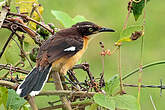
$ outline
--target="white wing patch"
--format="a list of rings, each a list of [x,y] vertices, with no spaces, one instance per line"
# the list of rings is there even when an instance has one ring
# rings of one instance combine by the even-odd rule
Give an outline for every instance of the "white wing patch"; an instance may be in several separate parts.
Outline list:
[[[76,47],[72,46],[63,50],[66,51],[75,51],[76,49]]]

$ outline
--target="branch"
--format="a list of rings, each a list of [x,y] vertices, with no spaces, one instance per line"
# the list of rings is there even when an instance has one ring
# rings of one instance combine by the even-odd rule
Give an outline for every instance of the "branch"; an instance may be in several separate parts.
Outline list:
[[[83,106],[87,106],[92,104],[93,103],[92,100],[83,100],[85,101],[72,102],[71,105],[72,107],[81,106],[79,107]],[[63,104],[58,105],[49,107],[42,108],[38,110],[50,110],[55,109],[62,108]]]
[[[34,97],[30,96],[29,95],[27,100],[30,105],[32,109],[33,110],[38,110],[38,108],[36,104],[35,103]]]
[[[27,70],[25,70],[18,67],[12,67],[11,69],[11,66],[4,64],[0,64],[0,69],[4,69],[18,72],[24,74],[28,74],[30,72]]]
[[[95,81],[95,79],[89,68],[89,64],[87,63],[83,63],[85,64],[79,64],[74,66],[72,69],[82,69],[87,72],[88,76],[90,80],[90,82],[92,86],[96,92],[100,92],[101,91],[98,87],[98,85]]]
[[[54,71],[52,74],[52,76],[55,82],[54,81],[56,88],[56,90],[63,90],[62,82],[61,81],[59,73]],[[60,96],[60,98],[63,104],[62,103],[63,110],[72,110],[70,103],[70,102],[67,98],[66,96]]]
[[[12,15],[21,17],[29,21],[31,21],[41,26],[47,30],[52,34],[54,34],[53,30],[48,28],[42,24],[37,21],[33,19],[28,16],[22,14],[18,14],[10,12],[9,11],[8,15]]]
[[[73,91],[61,90],[57,90],[55,91],[44,91],[40,92],[40,94],[38,96],[48,95],[46,96],[53,95],[66,95],[67,96],[69,95],[72,96],[70,95],[75,96],[82,96],[86,97],[84,96],[88,97],[92,97],[96,92],[92,92],[80,91]]]
[[[2,49],[2,51],[0,53],[0,58],[1,58],[8,44],[12,38],[14,34],[14,32],[12,32],[9,37]]]
[[[154,63],[147,64],[143,66],[142,67],[143,71],[145,69],[156,65],[165,64],[165,61],[158,61],[156,62],[152,62]],[[125,80],[126,79],[140,70],[140,68],[137,68],[135,69],[129,73],[125,75],[122,79],[123,80]]]
[[[19,48],[20,50],[23,54],[31,67],[32,69],[33,67],[31,62],[24,51],[15,39],[12,38],[13,40]],[[19,36],[16,32],[15,34],[18,36]]]
[[[22,30],[18,30],[20,31],[28,33],[33,40],[34,40],[34,42],[40,46],[41,46],[42,42],[39,38],[39,37],[38,33],[37,33],[31,29],[27,26],[25,24],[22,19],[18,18],[7,18],[6,17],[5,22],[2,26],[4,28],[10,29],[10,31],[12,26],[13,25],[15,24],[18,25],[18,27]],[[10,24],[12,23],[12,25]]]
[[[17,90],[16,89],[18,85],[14,83],[8,81],[2,80],[0,80],[0,84],[1,86],[5,86],[13,89],[13,90]]]

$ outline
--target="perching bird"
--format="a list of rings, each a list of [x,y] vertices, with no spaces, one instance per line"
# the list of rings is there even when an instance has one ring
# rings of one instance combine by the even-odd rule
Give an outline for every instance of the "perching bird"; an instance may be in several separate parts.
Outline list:
[[[67,71],[73,67],[79,60],[82,56],[86,50],[88,46],[88,41],[93,37],[90,35],[96,34],[102,32],[114,32],[114,29],[104,28],[95,24],[91,22],[86,21],[84,22],[80,22],[74,25],[70,28],[64,29],[59,31],[54,35],[43,43],[40,48],[36,59],[37,61],[36,67],[31,71],[25,79],[18,87],[16,93],[20,95],[22,97],[29,95],[34,96],[38,94],[40,92],[48,78],[50,72],[52,68],[56,71],[60,73],[60,75],[66,75]]]

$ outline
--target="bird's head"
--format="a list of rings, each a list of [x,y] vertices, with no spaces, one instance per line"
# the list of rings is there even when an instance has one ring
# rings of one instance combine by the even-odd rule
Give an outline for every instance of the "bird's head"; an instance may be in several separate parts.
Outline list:
[[[116,31],[112,29],[99,26],[91,22],[86,21],[84,22],[80,22],[72,26],[73,28],[77,28],[76,29],[80,34],[81,35],[84,37],[85,35],[85,37],[95,34],[103,32],[114,32]]]

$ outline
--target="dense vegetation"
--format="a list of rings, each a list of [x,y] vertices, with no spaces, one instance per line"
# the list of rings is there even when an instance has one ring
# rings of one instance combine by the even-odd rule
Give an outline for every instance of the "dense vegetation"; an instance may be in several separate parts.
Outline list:
[[[67,94],[63,92],[71,92],[74,85],[69,84],[68,89],[59,93],[54,90],[54,85],[52,77],[44,88],[44,90],[40,95],[35,97],[35,103],[29,101],[34,98],[24,99],[19,97],[15,92],[16,86],[24,79],[27,74],[35,64],[35,58],[39,47],[43,41],[47,39],[61,28],[67,28],[78,22],[88,20],[107,27],[111,27],[118,31],[114,34],[108,34],[100,35],[90,43],[88,50],[79,63],[79,66],[85,65],[87,68],[75,69],[74,71],[79,82],[83,83],[84,88],[91,92],[76,93],[78,97],[67,97],[72,101],[72,105],[74,108],[94,110],[97,108],[115,110],[115,108],[132,110],[147,109],[158,109],[160,110],[164,108],[163,101],[165,100],[163,94],[160,98],[159,90],[153,88],[159,88],[163,89],[162,83],[164,75],[164,55],[162,54],[164,50],[164,42],[165,38],[163,38],[164,22],[164,10],[163,1],[137,0],[119,1],[113,0],[91,1],[86,0],[80,1],[75,0],[71,1],[63,0],[65,1],[58,0],[54,1],[50,0],[45,1],[39,0],[12,0],[14,1],[7,0],[0,3],[2,7],[0,20],[3,21],[0,23],[1,29],[0,36],[0,49],[5,50],[0,59],[0,109],[4,110],[11,109],[15,110],[22,109],[26,110],[30,109],[29,103],[33,109],[37,106],[39,108],[50,107],[55,108],[58,106],[62,107],[59,98],[59,94]],[[3,48],[7,40],[11,40],[7,45],[6,49]],[[50,95],[50,92],[55,92],[56,95]],[[161,78],[161,86],[155,86],[159,84]],[[140,87],[152,87],[143,89]],[[2,15],[8,13],[7,17]],[[10,10],[6,9],[10,6]],[[6,25],[8,29],[4,29]],[[85,94],[81,98],[80,95]],[[16,30],[14,25],[17,25]],[[28,28],[24,27],[25,24]],[[90,76],[94,77],[93,80]]]

